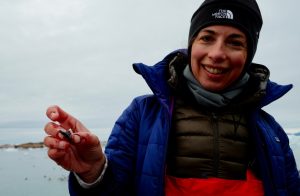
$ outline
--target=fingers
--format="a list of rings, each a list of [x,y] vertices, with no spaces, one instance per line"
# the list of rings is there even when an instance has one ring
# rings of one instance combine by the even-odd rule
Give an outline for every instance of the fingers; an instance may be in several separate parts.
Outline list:
[[[80,124],[81,124],[78,120],[63,110],[58,106],[54,105],[56,106],[51,106],[47,109],[46,114],[48,117],[50,119],[59,123],[63,128],[67,129],[71,129],[76,131],[77,125]]]
[[[79,145],[92,146],[96,146],[100,145],[100,141],[97,136],[89,132],[84,132],[70,133],[69,139],[59,131],[61,131],[60,126],[54,123],[51,122],[46,125],[45,129],[46,133],[50,136],[46,136],[44,140],[44,144],[48,147],[51,148],[64,149],[68,148],[71,144],[78,146]]]
[[[56,124],[51,122],[46,125],[45,130],[49,135],[45,137],[44,142],[45,146],[48,147],[48,156],[59,165],[65,169],[70,171],[74,171],[78,173],[82,173],[84,171],[90,170],[94,165],[98,165],[98,162],[103,162],[104,157],[101,146],[100,141],[97,136],[89,132],[78,132],[74,133],[70,132],[71,134],[66,137],[70,137],[69,140],[65,138],[65,136],[59,132],[60,126]],[[58,132],[60,134],[54,134]]]
[[[64,150],[68,149],[70,145],[70,143],[64,140],[59,139],[51,136],[48,136],[44,138],[44,145],[48,147],[49,149],[53,149]]]
[[[70,142],[71,144],[72,142],[72,137],[71,139],[72,132],[69,130],[67,131],[64,129],[59,125],[53,122],[48,122],[50,123],[47,123],[44,129],[46,133],[50,136],[63,140],[66,140]]]
[[[49,149],[48,151],[48,155],[51,159],[55,160],[59,160],[60,159],[66,155],[66,152],[61,150],[55,149]]]
[[[89,132],[79,132],[71,135],[72,139],[75,144],[79,144],[87,146],[98,146],[100,145],[100,141],[98,137],[95,135]]]
[[[50,120],[51,119],[53,121],[58,121],[60,123],[64,123],[64,121],[68,118],[69,114],[68,114],[64,111],[58,106],[54,105],[55,106],[51,106],[47,109],[46,114]]]
[[[70,171],[71,171],[71,168],[67,167],[70,165],[70,162],[65,162],[67,156],[68,158],[68,154],[69,152],[65,150],[55,149],[52,148],[48,149],[48,156],[59,165],[64,168]]]
[[[56,136],[58,131],[61,127],[57,124],[53,122],[50,122],[46,124],[44,129],[47,134],[52,136]]]
[[[63,110],[58,106],[54,105],[49,107],[46,112],[47,117],[51,120],[59,123],[60,126],[67,130],[71,129],[73,132],[84,131],[88,131],[82,123],[71,115],[66,112]],[[46,126],[45,129],[47,128]],[[49,134],[52,135],[54,134]],[[47,130],[46,131],[47,133]]]

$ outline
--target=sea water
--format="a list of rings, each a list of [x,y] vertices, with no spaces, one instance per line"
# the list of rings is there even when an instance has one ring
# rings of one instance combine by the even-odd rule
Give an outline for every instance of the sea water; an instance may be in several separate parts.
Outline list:
[[[57,165],[47,157],[47,152],[46,148],[32,149],[20,149],[9,148],[5,149],[0,149],[0,195],[7,196],[49,196],[53,195],[58,196],[64,196],[68,195],[67,182],[68,172],[67,172]]]
[[[26,149],[6,148],[2,148],[0,151],[0,196],[65,196],[69,195],[67,185],[68,172],[63,169],[50,159],[47,155],[47,148]],[[42,142],[46,135],[42,128],[1,128],[0,131],[1,135],[0,140],[0,145],[9,144],[19,144],[31,142]],[[106,141],[110,132],[109,128],[107,129],[101,128],[92,130],[102,141]]]

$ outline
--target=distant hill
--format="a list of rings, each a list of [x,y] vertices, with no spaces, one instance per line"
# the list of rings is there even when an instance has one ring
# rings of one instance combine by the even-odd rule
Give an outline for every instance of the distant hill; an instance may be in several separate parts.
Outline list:
[[[298,132],[293,135],[300,136],[300,132]]]

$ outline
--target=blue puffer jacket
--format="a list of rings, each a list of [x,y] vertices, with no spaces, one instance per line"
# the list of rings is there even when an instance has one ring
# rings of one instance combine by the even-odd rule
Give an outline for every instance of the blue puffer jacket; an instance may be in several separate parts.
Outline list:
[[[153,66],[148,66],[141,64],[134,64],[134,68],[136,72],[142,75],[153,92],[154,95],[147,95],[135,98],[128,108],[124,112],[116,122],[111,134],[105,150],[108,160],[108,168],[100,185],[94,188],[88,189],[84,189],[79,186],[73,174],[70,174],[69,183],[69,187],[70,195],[75,196],[82,195],[98,195],[124,195],[159,196],[164,195],[164,182],[166,154],[172,113],[173,101],[172,94],[166,81],[167,67],[168,63],[175,53],[175,52],[165,57],[162,61]],[[274,101],[282,96],[292,88],[292,85],[282,86],[272,82],[268,81],[267,88],[267,95],[262,101],[260,107],[255,110],[251,116],[250,122],[256,146],[256,154],[260,173],[264,184],[265,192],[267,196],[283,195],[300,195],[300,179],[293,154],[289,146],[288,137],[278,123],[268,114],[260,109],[264,106]]]

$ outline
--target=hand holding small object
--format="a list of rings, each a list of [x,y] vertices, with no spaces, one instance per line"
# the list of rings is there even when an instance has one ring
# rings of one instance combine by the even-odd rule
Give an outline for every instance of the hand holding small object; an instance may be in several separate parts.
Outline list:
[[[105,161],[105,157],[102,151],[101,144],[99,138],[95,135],[90,132],[81,122],[57,106],[52,106],[47,109],[46,114],[51,121],[45,125],[45,132],[49,135],[44,138],[44,143],[48,148],[48,156],[59,165],[67,170],[72,171],[76,173],[86,182],[92,182],[97,179],[101,172],[104,166]]]

